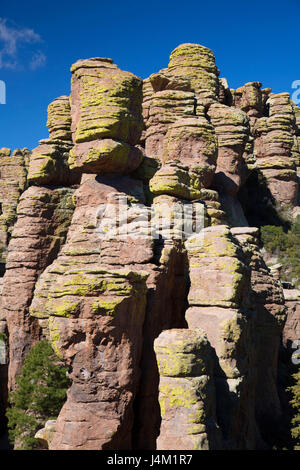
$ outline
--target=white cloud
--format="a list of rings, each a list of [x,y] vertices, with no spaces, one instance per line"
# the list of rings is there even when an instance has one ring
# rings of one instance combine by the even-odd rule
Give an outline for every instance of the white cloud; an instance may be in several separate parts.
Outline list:
[[[0,17],[0,68],[8,68],[15,69],[19,64],[19,54],[20,48],[22,48],[26,45],[38,44],[42,42],[41,36],[34,31],[35,30],[20,27],[16,25],[9,24],[8,20]],[[29,66],[33,70],[45,64],[46,57],[39,49],[38,51],[34,51]]]
[[[46,56],[39,50],[33,55],[29,65],[30,69],[35,70],[40,67],[44,66],[46,62]]]

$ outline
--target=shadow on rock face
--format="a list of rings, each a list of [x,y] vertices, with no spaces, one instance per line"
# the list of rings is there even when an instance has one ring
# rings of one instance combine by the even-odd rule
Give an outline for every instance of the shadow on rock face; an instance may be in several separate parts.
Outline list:
[[[237,196],[243,208],[246,217],[250,226],[260,227],[266,225],[271,225],[282,226],[287,229],[291,226],[289,223],[283,216],[276,205],[275,200],[270,190],[267,185],[267,183],[260,170],[253,170],[245,184],[238,192]]]

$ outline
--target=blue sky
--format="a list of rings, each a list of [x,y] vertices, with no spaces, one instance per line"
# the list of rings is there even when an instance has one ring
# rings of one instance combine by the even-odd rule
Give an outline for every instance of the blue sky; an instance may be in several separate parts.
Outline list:
[[[181,43],[190,42],[203,44],[213,50],[222,76],[226,77],[231,88],[235,88],[249,81],[261,81],[264,87],[271,87],[274,92],[291,91],[291,83],[295,80],[300,80],[299,57],[299,36],[300,0],[294,0],[241,2],[236,0],[192,1],[163,0],[139,1],[107,1],[95,0],[75,1],[54,0],[50,2],[9,0],[0,2],[0,80],[5,81],[7,89],[7,103],[0,106],[0,147],[20,148],[25,147],[34,148],[40,139],[49,136],[45,127],[47,106],[55,97],[70,93],[70,65],[79,59],[97,56],[110,57],[122,68],[130,71],[144,78],[167,66],[170,52]]]

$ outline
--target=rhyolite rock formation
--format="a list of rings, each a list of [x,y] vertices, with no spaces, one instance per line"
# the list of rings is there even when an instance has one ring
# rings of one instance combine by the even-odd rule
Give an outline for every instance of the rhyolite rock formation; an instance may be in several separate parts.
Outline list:
[[[111,59],[99,58],[78,61],[71,67],[72,81],[70,97],[59,97],[48,106],[49,138],[41,141],[31,154],[26,150],[16,151],[11,157],[8,149],[0,150],[0,240],[4,249],[8,249],[1,296],[0,332],[5,334],[8,359],[1,370],[1,414],[5,405],[7,388],[13,390],[27,351],[39,340],[48,338],[59,358],[68,366],[71,383],[65,403],[56,419],[46,423],[36,436],[42,446],[55,450],[192,449],[270,449],[276,444],[285,411],[285,399],[277,382],[280,351],[299,337],[300,295],[283,291],[280,281],[267,266],[260,251],[259,228],[250,225],[267,211],[285,211],[291,218],[298,213],[298,184],[300,161],[300,112],[287,93],[273,94],[258,82],[250,82],[236,90],[230,89],[226,79],[220,78],[213,51],[199,44],[182,44],[172,51],[168,67],[143,80],[118,68]]]
[[[30,152],[26,149],[21,150],[19,149],[15,150],[11,156],[11,149],[2,148],[0,151],[0,206],[1,213],[0,218],[0,246],[2,253],[2,257],[5,259],[7,252],[7,248],[13,227],[17,217],[17,206],[22,192],[26,189],[27,181],[27,172]]]
[[[142,152],[136,145],[139,141],[143,127],[142,108],[142,80],[130,73],[120,70],[111,59],[97,58],[83,61],[79,61],[71,67],[72,77],[71,106],[72,122],[71,127],[74,145],[70,153],[69,162],[70,168],[81,172],[98,174],[109,173],[130,173],[138,167],[142,160]]]
[[[29,307],[33,298],[35,285],[40,275],[44,270],[55,258],[62,247],[73,210],[73,203],[72,196],[74,191],[69,188],[59,188],[37,187],[31,186],[21,196],[17,212],[18,218],[13,230],[6,262],[6,271],[3,281],[2,290],[4,294],[2,298],[2,315],[7,320],[9,336],[15,339],[9,345],[9,365],[10,371],[9,384],[13,384],[22,364],[24,356],[35,341],[40,338],[41,330],[37,320],[29,315]]]
[[[70,98],[63,96],[54,100],[48,107],[48,118],[47,125],[49,132],[49,138],[40,141],[38,146],[33,151],[30,160],[27,179],[29,184],[48,185],[70,185],[80,181],[80,176],[71,173],[68,162],[73,146],[71,128],[71,115]]]

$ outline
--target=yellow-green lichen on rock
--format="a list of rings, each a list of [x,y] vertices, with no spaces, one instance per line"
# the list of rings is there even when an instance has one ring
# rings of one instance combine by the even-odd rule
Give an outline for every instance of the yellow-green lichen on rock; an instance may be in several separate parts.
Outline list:
[[[167,377],[190,377],[202,375],[206,373],[207,363],[210,359],[210,346],[205,336],[201,330],[182,330],[174,329],[163,332],[155,341],[155,351],[157,356],[160,375]]]
[[[150,190],[155,195],[169,195],[176,196],[183,199],[190,200],[200,199],[202,186],[201,181],[197,174],[188,171],[188,168],[182,166],[177,162],[171,162],[164,165],[154,176],[150,181]]]
[[[80,115],[79,121],[73,123],[75,134],[74,142],[78,143],[101,138],[116,138],[134,145],[138,142],[143,126],[141,115],[142,91],[142,80],[130,73],[121,70],[110,60],[98,58],[77,61],[70,69],[73,75],[71,101],[71,107],[78,106]]]
[[[241,258],[241,249],[232,236],[227,226],[206,227],[198,234],[196,234],[188,239],[185,244],[187,249],[190,269],[189,270],[191,285],[188,296],[189,304],[192,305],[204,306],[237,307],[240,303],[248,281],[249,274]]]
[[[202,329],[173,329],[163,331],[155,341],[154,346],[160,374],[159,395],[159,401],[162,419],[160,436],[157,441],[157,449],[169,448],[171,442],[176,442],[176,449],[205,449],[207,444],[207,433],[212,432],[218,434],[215,420],[214,397],[215,392],[213,382],[211,378],[213,369],[213,354],[212,349]]]
[[[142,80],[131,73],[120,70],[110,59],[95,58],[76,62],[71,68],[72,76],[71,111],[73,117],[72,124],[73,139],[75,146],[69,160],[70,168],[89,173],[120,173],[134,171],[140,164],[142,160],[141,152],[134,147],[139,141],[144,126],[142,116]]]
[[[111,271],[107,270],[85,271],[81,273],[75,269],[70,269],[63,263],[56,262],[52,267],[48,268],[37,284],[33,301],[30,308],[31,315],[40,318],[46,318],[52,316],[67,317],[79,315],[84,301],[90,300],[91,305],[90,309],[91,313],[96,314],[114,316],[123,308],[124,301],[133,297],[142,298],[145,293],[144,281],[147,276],[129,271]],[[63,280],[57,274],[63,274]]]
[[[49,138],[40,141],[38,146],[33,151],[30,158],[30,162],[28,172],[28,180],[30,184],[37,184],[41,185],[46,184],[57,185],[61,184],[66,185],[71,185],[79,182],[79,176],[71,173],[68,163],[69,154],[73,146],[71,130],[71,116],[70,101],[69,97],[62,96],[56,99],[48,106],[48,117],[47,124],[49,131]]]
[[[163,90],[152,93],[147,102],[148,110],[147,115],[145,118],[145,125],[146,129],[145,136],[145,152],[148,157],[162,159],[164,138],[170,125],[181,118],[186,118],[195,116],[195,108],[196,104],[194,91],[184,91],[176,89],[167,90]]]
[[[171,74],[182,75],[190,79],[191,86],[195,91],[198,102],[201,102],[205,104],[213,102],[218,100],[218,93],[219,85],[218,78],[219,72],[216,66],[213,52],[207,47],[197,44],[182,44],[172,51],[169,62],[168,71]]]
[[[284,208],[297,205],[297,196],[299,187],[299,183],[297,177],[297,164],[299,155],[298,140],[294,134],[298,134],[295,107],[291,101],[289,93],[272,94],[271,92],[266,103],[269,109],[268,117],[264,116],[256,120],[252,130],[254,137],[254,151],[256,162],[255,166],[261,172],[265,179],[266,185],[272,198],[279,207]]]
[[[218,142],[218,155],[216,171],[214,181],[214,185],[220,192],[235,196],[246,176],[248,170],[244,156],[246,149],[246,145],[249,144],[249,119],[246,113],[240,109],[219,103],[213,103],[209,108],[207,113],[214,128]],[[248,145],[247,151],[250,150]]]
[[[208,121],[203,117],[199,117],[180,119],[170,125],[164,140],[163,159],[164,163],[177,160],[182,165],[188,167],[189,170],[197,175],[201,183],[202,187],[206,188],[210,186],[215,171],[217,159],[217,141],[214,129]]]
[[[0,247],[2,250],[2,257],[5,258],[7,253],[6,252],[7,247],[17,215],[17,207],[21,195],[27,186],[27,167],[30,153],[28,149],[17,149],[11,154],[11,150],[3,147],[0,151],[0,173],[1,175],[0,184]]]
[[[71,131],[71,118],[70,97],[66,96],[62,96],[55,99],[48,107],[48,115],[47,126],[49,130],[49,134],[51,139],[58,140],[65,140],[70,141],[72,140]]]
[[[84,168],[84,171],[88,173],[100,174],[123,173],[130,173],[134,170],[139,167],[143,159],[143,155],[140,149],[138,148],[117,140],[105,138],[97,141],[80,144],[71,150],[69,160],[70,169]]]

